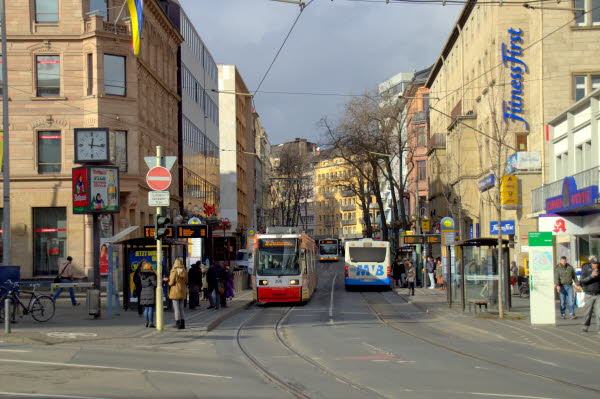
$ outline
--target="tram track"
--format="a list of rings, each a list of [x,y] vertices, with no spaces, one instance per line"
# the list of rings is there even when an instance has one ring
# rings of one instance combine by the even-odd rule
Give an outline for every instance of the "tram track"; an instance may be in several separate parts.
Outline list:
[[[379,319],[381,323],[392,329],[416,339],[420,341],[466,358],[489,364],[501,368],[524,375],[534,377],[584,391],[600,394],[600,389],[593,388],[537,373],[512,366],[476,355],[462,351],[418,335],[396,325],[391,321],[382,316],[369,301],[363,292],[360,293],[363,299],[374,315]],[[384,300],[387,304],[391,305],[382,293],[378,293]]]
[[[286,319],[294,308],[292,305],[282,313],[273,324],[273,332],[278,342],[288,351],[297,357],[310,365],[321,373],[362,393],[367,394],[369,398],[384,399],[389,399],[388,397],[370,388],[354,382],[349,378],[331,370],[304,353],[293,347],[284,336],[282,331],[284,327]],[[246,325],[262,314],[258,311],[254,316],[250,317],[239,326],[236,332],[236,342],[241,351],[252,366],[276,386],[294,397],[301,399],[315,399],[308,394],[283,378],[270,371],[268,367],[254,356],[242,342],[243,338],[243,332]],[[328,293],[323,290],[320,293],[325,297]]]

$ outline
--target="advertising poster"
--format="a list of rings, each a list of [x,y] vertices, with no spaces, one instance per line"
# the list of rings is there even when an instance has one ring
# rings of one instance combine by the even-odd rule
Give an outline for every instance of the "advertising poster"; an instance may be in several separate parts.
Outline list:
[[[531,325],[555,325],[556,321],[555,308],[554,268],[553,253],[553,238],[551,232],[529,232],[530,282],[530,298],[531,320]]]
[[[109,250],[108,243],[109,239],[113,236],[113,222],[112,215],[107,214],[105,215],[99,215],[100,235],[100,258],[99,256],[100,271],[101,275],[107,275],[109,267]]]
[[[90,197],[91,195],[90,202],[91,210],[101,212],[117,212],[119,209],[118,192],[119,194],[118,183],[118,169],[114,168],[106,168],[99,167],[97,168],[90,168]]]
[[[133,302],[137,302],[137,298],[134,297],[135,289],[134,276],[140,264],[144,259],[150,262],[153,266],[154,270],[157,268],[156,263],[156,247],[147,247],[147,248],[135,250],[130,252],[129,261],[130,301]],[[167,247],[163,247],[163,272],[167,273],[166,272],[166,261]]]
[[[87,212],[88,208],[89,200],[89,195],[88,191],[89,183],[88,168],[75,168],[72,172],[72,182],[73,204],[73,213],[83,213]]]

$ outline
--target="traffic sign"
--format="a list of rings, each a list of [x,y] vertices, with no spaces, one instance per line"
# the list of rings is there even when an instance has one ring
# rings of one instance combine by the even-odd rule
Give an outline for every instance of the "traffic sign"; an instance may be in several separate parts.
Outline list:
[[[171,170],[172,166],[173,166],[177,159],[177,157],[175,156],[161,156],[160,159],[160,166],[164,166],[167,170]],[[149,169],[150,169],[156,166],[156,156],[145,156],[144,159]]]
[[[154,190],[162,191],[166,189],[170,186],[171,182],[171,174],[167,168],[161,167],[154,167],[148,171],[146,178],[147,185]]]
[[[169,191],[149,191],[148,194],[148,205],[153,207],[168,206],[170,205],[170,195]]]

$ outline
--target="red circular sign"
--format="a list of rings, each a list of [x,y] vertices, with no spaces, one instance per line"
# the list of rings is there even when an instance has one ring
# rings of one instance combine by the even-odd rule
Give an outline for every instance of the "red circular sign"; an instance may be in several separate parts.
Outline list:
[[[170,186],[172,178],[169,170],[163,167],[154,167],[148,171],[146,178],[147,185],[154,190],[161,191],[166,190]]]

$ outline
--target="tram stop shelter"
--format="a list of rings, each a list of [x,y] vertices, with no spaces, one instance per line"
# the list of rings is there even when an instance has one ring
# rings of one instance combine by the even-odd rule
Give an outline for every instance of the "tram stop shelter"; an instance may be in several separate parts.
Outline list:
[[[460,303],[464,312],[468,308],[469,310],[498,309],[498,290],[499,284],[497,238],[476,238],[462,241],[457,243],[455,249],[455,264],[450,269],[450,284],[448,296],[449,303]],[[511,303],[509,269],[509,241],[502,239],[502,259],[503,271],[503,301],[505,311],[510,310]]]
[[[133,279],[135,272],[142,260],[146,260],[155,266],[157,261],[156,256],[156,239],[142,237],[140,238],[134,238],[116,242],[112,245],[119,245],[123,248],[121,252],[123,259],[122,279],[123,287],[123,306],[126,311],[132,306],[137,306],[137,298],[134,297],[134,286]],[[174,261],[177,257],[181,257],[185,264],[188,251],[187,248],[189,244],[186,240],[180,240],[164,238],[162,242],[163,250],[163,277],[168,275]]]

